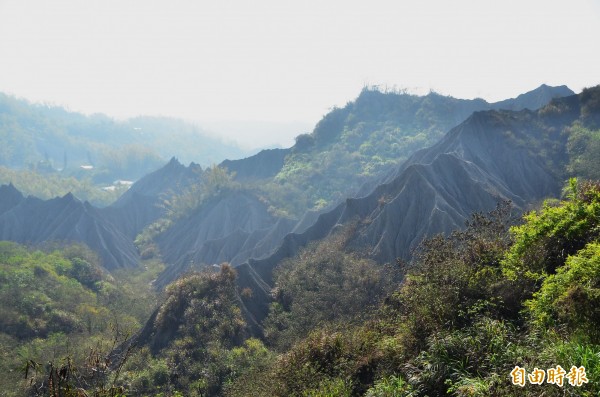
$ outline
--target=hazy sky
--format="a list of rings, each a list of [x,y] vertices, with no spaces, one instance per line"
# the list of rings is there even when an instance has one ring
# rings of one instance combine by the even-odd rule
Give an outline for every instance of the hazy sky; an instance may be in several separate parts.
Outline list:
[[[461,98],[482,97],[491,101],[512,97],[546,83],[552,85],[566,84],[576,91],[600,83],[600,0],[429,1],[225,0],[218,1],[84,0],[0,0],[0,91],[33,100],[53,103],[88,113],[101,112],[120,118],[143,114],[174,116],[199,121],[252,121],[285,122],[289,125],[313,125],[332,107],[353,100],[365,84],[404,88],[422,93],[431,90]],[[273,138],[238,136],[241,141],[282,142],[303,131],[285,131]],[[242,134],[239,128],[229,134]]]

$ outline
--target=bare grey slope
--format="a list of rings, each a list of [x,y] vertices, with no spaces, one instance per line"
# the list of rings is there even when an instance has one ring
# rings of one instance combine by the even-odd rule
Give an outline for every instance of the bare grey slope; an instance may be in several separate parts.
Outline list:
[[[159,285],[163,285],[185,272],[207,265],[229,262],[233,264],[239,264],[251,257],[260,257],[270,253],[281,236],[291,231],[294,221],[273,217],[268,211],[267,205],[249,191],[234,191],[212,200],[185,219],[181,221],[157,238],[165,263],[172,264],[160,276],[157,281]]]
[[[102,259],[103,264],[108,270],[123,267],[135,267],[140,259],[136,248],[133,243],[135,236],[148,224],[162,216],[163,210],[158,206],[161,196],[167,192],[174,191],[188,184],[195,176],[197,166],[184,167],[173,158],[166,166],[143,178],[138,182],[114,204],[110,207],[98,209],[86,202],[82,202],[71,194],[49,200],[43,200],[33,197],[26,198],[11,185],[0,186],[0,239],[29,244],[38,244],[50,241],[60,241],[84,243],[97,252]]]
[[[2,213],[0,213],[0,240],[7,240],[30,244],[36,244],[53,241],[82,242],[100,254],[104,266],[109,269],[121,267],[134,266],[139,262],[139,256],[130,238],[126,236],[113,224],[106,219],[99,210],[87,203],[81,202],[70,193],[62,197],[44,201],[34,197],[22,197],[19,201],[13,200],[11,205],[2,205]],[[3,186],[0,199],[4,203],[8,203],[7,197],[19,197],[14,191],[10,191],[11,185],[8,189]]]
[[[161,204],[166,197],[171,194],[179,193],[186,187],[199,178],[202,171],[200,166],[193,163],[186,167],[173,157],[165,166],[145,176],[138,181],[112,205],[101,210],[106,217],[132,240],[148,225],[164,215],[165,211]]]
[[[331,211],[320,215],[316,222],[302,233],[286,235],[280,247],[269,257],[250,261],[238,267],[240,287],[250,287],[254,292],[253,297],[244,300],[247,312],[258,323],[267,312],[273,268],[283,259],[291,256],[308,243],[325,237],[342,224],[359,219],[352,243],[355,248],[366,249],[380,262],[392,262],[398,257],[408,259],[416,245],[425,237],[463,227],[466,220],[474,212],[491,210],[501,200],[511,200],[518,210],[545,198],[558,196],[563,182],[558,169],[564,168],[566,138],[560,131],[579,117],[581,96],[573,96],[558,101],[563,111],[557,113],[525,110],[520,112],[500,111],[477,112],[462,124],[451,130],[438,144],[417,153],[390,176],[387,182],[378,186],[364,197],[348,199]],[[545,152],[536,149],[537,145],[545,148]]]

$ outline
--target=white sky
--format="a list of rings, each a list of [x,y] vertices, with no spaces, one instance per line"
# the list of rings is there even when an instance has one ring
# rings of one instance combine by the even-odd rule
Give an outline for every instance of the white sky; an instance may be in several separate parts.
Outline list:
[[[173,116],[203,122],[238,121],[302,123],[312,127],[333,105],[342,106],[357,96],[364,84],[403,88],[421,93],[433,90],[460,98],[483,97],[491,102],[515,96],[543,84],[567,85],[575,91],[600,83],[600,0],[404,1],[248,0],[161,0],[38,0],[0,0],[0,91],[33,100],[57,104],[88,113],[101,112],[120,118],[143,114]],[[239,131],[221,131],[241,141],[265,144],[286,141],[303,131],[284,131],[279,136],[259,137]]]

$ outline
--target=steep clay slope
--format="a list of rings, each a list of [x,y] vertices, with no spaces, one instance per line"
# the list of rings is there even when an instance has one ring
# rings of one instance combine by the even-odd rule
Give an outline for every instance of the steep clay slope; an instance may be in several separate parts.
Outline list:
[[[199,166],[193,164],[186,168],[173,158],[167,165],[143,178],[131,187],[119,200],[109,207],[98,209],[86,202],[81,202],[71,194],[49,200],[42,200],[32,197],[26,198],[11,185],[0,186],[0,240],[9,240],[29,244],[36,244],[52,241],[67,241],[84,243],[98,253],[107,269],[136,266],[140,259],[137,250],[133,244],[133,239],[145,226],[162,216],[164,211],[159,205],[161,198],[169,192],[176,192],[199,176]]]
[[[186,271],[203,266],[225,262],[239,264],[251,257],[260,257],[269,253],[275,248],[274,243],[279,242],[279,236],[289,233],[296,221],[273,217],[268,211],[267,205],[259,200],[254,194],[248,191],[241,190],[226,193],[205,204],[188,217],[180,221],[156,239],[165,262],[170,265],[156,282],[163,285]]]
[[[281,260],[294,254],[309,242],[324,238],[342,224],[355,220],[359,220],[353,243],[356,248],[366,250],[380,262],[392,262],[398,257],[409,259],[414,248],[424,237],[462,227],[472,212],[490,210],[501,200],[511,200],[518,211],[545,198],[559,195],[564,175],[560,173],[567,161],[565,152],[566,136],[562,132],[564,128],[582,116],[582,95],[555,101],[546,108],[536,112],[525,110],[520,112],[500,111],[477,112],[462,124],[450,131],[438,144],[417,153],[388,177],[387,182],[378,186],[364,197],[348,199],[329,212],[321,214],[314,224],[301,233],[288,234],[281,245],[271,256],[257,260],[252,259],[238,267],[240,288],[253,288],[253,297],[244,301],[247,311],[258,323],[266,313],[270,290],[272,270]]]
[[[0,202],[2,202],[0,217],[0,240],[8,240],[26,244],[36,244],[55,241],[80,242],[84,243],[99,254],[105,267],[110,270],[115,268],[136,266],[139,260],[138,253],[131,240],[102,215],[100,211],[86,202],[81,202],[70,193],[62,197],[44,201],[33,197],[21,198],[18,202],[14,199],[19,197],[12,186],[3,186],[0,190]],[[13,205],[4,205],[12,199]]]
[[[110,206],[100,210],[104,216],[119,228],[128,238],[133,239],[148,225],[164,215],[165,211],[160,204],[166,195],[181,192],[181,190],[200,177],[202,171],[200,166],[193,163],[186,167],[173,157],[165,166],[145,176],[138,181],[114,203]]]

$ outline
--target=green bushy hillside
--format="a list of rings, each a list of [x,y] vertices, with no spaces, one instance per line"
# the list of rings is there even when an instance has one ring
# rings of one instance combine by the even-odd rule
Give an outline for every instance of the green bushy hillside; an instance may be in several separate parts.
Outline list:
[[[504,202],[488,214],[474,214],[464,230],[424,240],[412,265],[399,263],[405,280],[401,284],[380,267],[347,250],[345,243],[346,230],[305,249],[276,270],[271,311],[265,322],[262,340],[251,337],[241,305],[254,291],[236,289],[235,272],[228,266],[185,277],[168,287],[166,300],[136,339],[138,349],[125,365],[119,385],[133,395],[248,396],[528,396],[597,395],[600,390],[600,350],[598,304],[598,286],[600,231],[600,183],[571,181],[563,201],[549,201],[519,221],[513,217],[511,205]],[[540,382],[540,370],[550,379]],[[517,378],[522,370],[532,377]],[[548,382],[562,380],[562,386]]]
[[[588,183],[572,186],[569,198],[559,203],[547,203],[540,210],[525,217],[525,224],[508,229],[510,207],[501,207],[488,215],[476,215],[465,230],[446,237],[434,237],[423,244],[415,264],[408,271],[405,282],[381,305],[374,317],[363,325],[329,328],[322,324],[278,357],[270,367],[256,369],[253,374],[238,379],[229,389],[229,396],[423,396],[427,395],[482,396],[597,395],[599,391],[600,351],[597,330],[600,324],[597,312],[600,185]],[[512,384],[511,373],[516,367],[523,368],[531,375],[535,369],[556,370],[559,366],[564,370],[562,386],[545,382],[533,385],[527,377],[523,386]],[[540,263],[552,263],[550,267],[540,269]]]
[[[148,316],[154,301],[153,295],[149,289],[142,287],[147,281],[134,284],[125,281],[121,274],[118,281],[100,267],[98,258],[88,249],[82,246],[49,246],[42,250],[33,250],[14,243],[0,242],[0,356],[0,387],[2,395],[13,396],[24,395],[24,389],[31,395],[47,395],[46,371],[48,362],[58,367],[68,358],[83,371],[91,349],[99,349],[106,353],[113,349],[115,338],[123,339],[138,329]],[[36,387],[46,391],[37,394]],[[28,369],[27,375],[20,371]]]
[[[174,395],[196,396],[221,395],[226,384],[253,368],[261,368],[272,361],[273,355],[260,340],[249,337],[247,325],[240,308],[235,284],[236,272],[228,265],[223,263],[218,271],[208,270],[181,278],[166,288],[166,300],[158,309],[134,342],[138,348],[123,368],[125,372],[123,382],[129,386],[128,390],[131,395]]]
[[[448,130],[462,121],[473,111],[488,107],[484,100],[465,101],[432,93],[426,96],[421,96],[390,92],[385,93],[375,89],[365,88],[356,100],[341,108],[336,108],[322,118],[312,133],[298,136],[294,147],[286,159],[283,167],[270,183],[263,187],[267,196],[283,214],[299,216],[307,209],[320,209],[337,201],[356,191],[366,181],[395,165],[401,163],[417,150],[432,145]]]
[[[563,201],[549,201],[515,225],[508,202],[487,214],[474,214],[464,230],[424,240],[412,265],[398,263],[405,274],[402,284],[380,273],[382,268],[345,249],[344,230],[314,246],[308,246],[276,272],[271,311],[264,323],[265,334],[262,340],[252,337],[241,303],[254,292],[236,288],[235,271],[228,266],[184,277],[167,288],[165,300],[139,334],[124,364],[105,371],[112,388],[125,395],[200,396],[423,396],[428,395],[477,396],[598,395],[600,356],[598,301],[598,263],[600,239],[600,183],[571,181]],[[6,347],[3,373],[10,373],[22,359],[64,357],[75,347],[105,337],[107,317],[116,316],[123,324],[137,323],[113,305],[124,300],[128,294],[112,287],[115,283],[100,272],[86,252],[73,248],[47,253],[29,251],[17,245],[3,243],[2,248],[2,300],[12,303],[3,307],[2,342]],[[522,387],[511,374],[521,369],[530,374],[564,370],[562,387],[551,383],[532,384],[527,376]],[[91,386],[87,390],[109,390]]]

